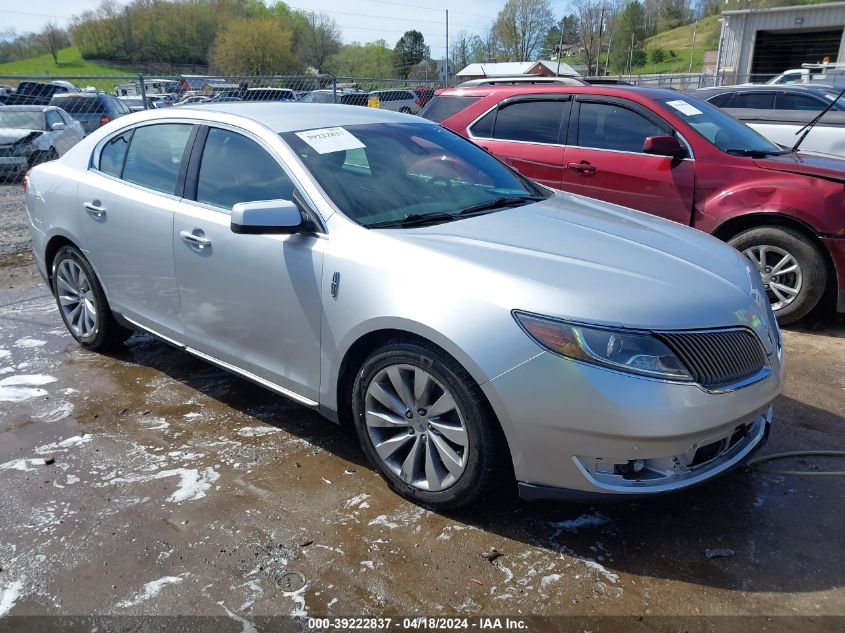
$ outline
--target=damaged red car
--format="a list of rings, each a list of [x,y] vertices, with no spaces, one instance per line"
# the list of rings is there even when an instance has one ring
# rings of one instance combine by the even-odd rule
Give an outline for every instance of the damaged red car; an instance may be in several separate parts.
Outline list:
[[[420,114],[476,142],[525,175],[549,187],[626,206],[686,224],[715,235],[746,254],[758,267],[779,322],[789,324],[803,317],[825,302],[845,313],[845,160],[780,147],[710,104],[670,90],[604,86],[496,85],[442,90]]]

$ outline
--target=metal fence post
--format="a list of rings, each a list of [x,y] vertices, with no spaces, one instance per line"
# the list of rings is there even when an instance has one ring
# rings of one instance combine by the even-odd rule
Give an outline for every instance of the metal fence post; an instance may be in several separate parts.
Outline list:
[[[332,79],[333,85],[333,103],[337,103],[337,77],[333,75]]]
[[[142,98],[143,109],[148,109],[148,106],[146,98],[146,92],[144,78],[142,74],[138,75],[140,91],[141,100]]]

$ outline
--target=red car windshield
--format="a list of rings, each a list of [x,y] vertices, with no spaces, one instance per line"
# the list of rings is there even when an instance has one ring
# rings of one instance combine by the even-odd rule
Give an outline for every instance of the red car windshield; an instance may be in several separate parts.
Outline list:
[[[721,150],[735,155],[780,154],[788,152],[770,141],[748,126],[706,102],[697,99],[680,96],[668,98],[657,99],[656,103],[674,115],[682,119],[702,136]]]

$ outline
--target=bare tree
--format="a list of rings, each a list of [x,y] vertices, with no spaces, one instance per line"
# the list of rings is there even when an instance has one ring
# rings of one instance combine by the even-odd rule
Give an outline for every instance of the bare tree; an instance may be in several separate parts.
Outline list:
[[[464,68],[470,63],[471,51],[471,38],[466,31],[461,30],[455,37],[450,44],[450,49],[452,62],[456,72]]]
[[[499,12],[494,25],[494,29],[503,53],[510,61],[531,61],[537,56],[548,31],[555,23],[554,17],[549,0],[508,0]]]
[[[598,73],[598,62],[601,51],[602,41],[606,35],[608,22],[613,12],[611,7],[607,0],[579,0],[573,4],[578,20],[578,28],[582,46],[584,51],[584,60],[588,74]]]
[[[58,27],[55,23],[49,22],[39,34],[39,38],[42,44],[53,58],[54,62],[58,65],[58,52],[67,39],[66,35],[63,30]]]
[[[322,72],[328,58],[338,52],[341,46],[341,32],[334,18],[322,12],[307,11],[302,13],[301,29],[297,36],[297,55],[302,63],[313,67]]]

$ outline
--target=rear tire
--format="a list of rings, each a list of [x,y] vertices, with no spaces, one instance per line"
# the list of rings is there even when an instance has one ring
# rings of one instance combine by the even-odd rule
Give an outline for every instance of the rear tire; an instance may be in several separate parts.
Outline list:
[[[81,346],[92,351],[105,351],[119,346],[132,335],[133,331],[119,324],[114,317],[104,293],[103,289],[91,265],[78,248],[70,244],[60,248],[53,259],[52,268],[52,289],[63,321],[68,330]]]
[[[354,426],[363,450],[369,461],[395,492],[411,501],[440,510],[456,508],[477,502],[510,476],[509,486],[513,486],[512,470],[504,434],[475,382],[459,363],[432,344],[395,340],[387,343],[370,355],[357,373],[352,396]],[[497,487],[497,494],[502,494],[502,487]]]
[[[744,231],[730,239],[729,243],[748,257],[760,272],[767,289],[774,313],[781,325],[792,324],[810,313],[819,303],[827,287],[828,273],[822,252],[804,234],[790,227],[763,226]]]

